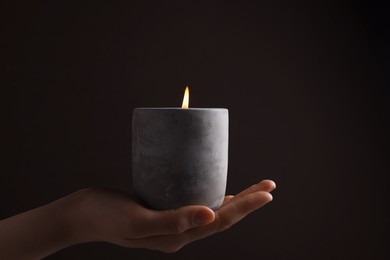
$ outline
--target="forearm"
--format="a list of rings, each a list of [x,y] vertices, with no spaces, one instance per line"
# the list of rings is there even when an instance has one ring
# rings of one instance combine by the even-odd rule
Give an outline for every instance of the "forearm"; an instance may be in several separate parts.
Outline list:
[[[43,206],[0,221],[0,259],[40,259],[54,252],[71,245],[77,243],[74,234],[74,228],[71,220],[72,216],[72,207],[68,197],[64,198]]]

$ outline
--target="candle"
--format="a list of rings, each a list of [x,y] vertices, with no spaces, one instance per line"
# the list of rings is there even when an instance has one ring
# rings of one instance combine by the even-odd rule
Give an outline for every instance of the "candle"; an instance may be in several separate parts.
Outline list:
[[[216,210],[222,203],[225,195],[228,161],[228,110],[221,108],[189,108],[189,91],[187,86],[184,97],[182,108],[135,108],[133,112],[132,127],[132,170],[135,193],[150,207],[156,209],[173,209],[187,205],[204,205]]]

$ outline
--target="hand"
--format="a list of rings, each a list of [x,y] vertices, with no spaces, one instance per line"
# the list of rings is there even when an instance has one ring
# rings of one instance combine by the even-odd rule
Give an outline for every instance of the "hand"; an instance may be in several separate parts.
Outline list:
[[[101,189],[85,189],[75,193],[63,199],[70,204],[69,219],[74,231],[72,238],[74,243],[97,241],[104,241],[131,248],[144,248],[169,252],[174,252],[191,242],[225,230],[255,210],[272,201],[271,191],[275,188],[275,182],[268,180],[264,180],[234,196],[226,196],[223,205],[214,212],[206,206],[187,206],[174,210],[157,211],[146,208],[135,198],[127,194],[116,191]]]
[[[0,259],[40,259],[68,246],[80,243],[96,241],[104,241],[127,247],[147,248],[167,252],[175,252],[188,243],[227,229],[253,211],[263,206],[272,200],[271,192],[275,187],[275,183],[269,180],[265,180],[233,196],[226,196],[223,205],[215,212],[204,206],[195,205],[183,207],[175,210],[158,211],[145,208],[142,204],[130,195],[116,191],[101,189],[85,189],[38,208],[33,209],[0,221]]]

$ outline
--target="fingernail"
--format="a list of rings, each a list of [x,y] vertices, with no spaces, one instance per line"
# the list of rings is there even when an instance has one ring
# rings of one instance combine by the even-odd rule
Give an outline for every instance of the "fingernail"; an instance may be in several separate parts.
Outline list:
[[[270,200],[269,201],[270,203],[273,199],[273,197],[271,193],[269,193]]]
[[[207,211],[205,210],[201,210],[197,212],[194,218],[194,223],[197,225],[204,225],[210,222],[210,213]]]

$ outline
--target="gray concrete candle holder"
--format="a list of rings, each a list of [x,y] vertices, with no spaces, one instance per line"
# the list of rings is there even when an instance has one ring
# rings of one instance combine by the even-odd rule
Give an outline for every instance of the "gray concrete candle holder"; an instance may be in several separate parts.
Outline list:
[[[182,206],[195,204],[208,206],[213,209],[218,209],[224,200],[226,185],[228,161],[228,110],[216,108],[136,108],[133,113],[132,126],[132,167],[133,181],[136,194],[150,207],[156,209],[174,209]]]

